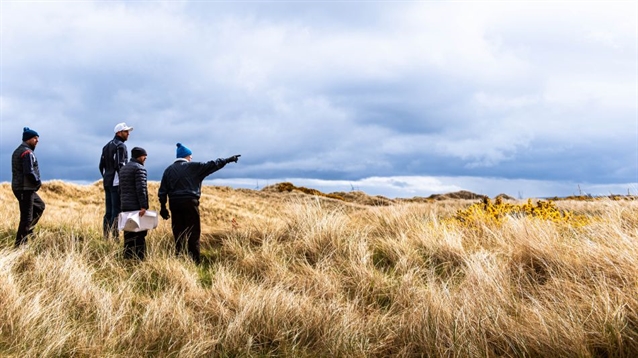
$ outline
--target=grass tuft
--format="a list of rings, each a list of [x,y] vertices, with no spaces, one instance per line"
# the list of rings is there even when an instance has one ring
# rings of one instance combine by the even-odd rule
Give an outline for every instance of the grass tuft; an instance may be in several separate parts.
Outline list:
[[[186,256],[176,256],[169,222],[162,221],[147,237],[147,259],[141,262],[122,259],[122,243],[101,238],[102,192],[99,183],[84,187],[56,181],[44,183],[41,194],[48,208],[27,245],[13,249],[18,207],[7,184],[0,185],[0,273],[0,356],[163,356],[172,357],[245,356],[450,357],[525,356],[628,357],[638,356],[638,205],[636,201],[599,198],[592,200],[519,201],[497,198],[394,201],[377,198],[350,200],[366,194],[356,192],[343,201],[301,190],[236,190],[224,187],[204,187],[202,199],[202,262],[198,267]],[[157,183],[150,183],[151,194],[157,192]]]

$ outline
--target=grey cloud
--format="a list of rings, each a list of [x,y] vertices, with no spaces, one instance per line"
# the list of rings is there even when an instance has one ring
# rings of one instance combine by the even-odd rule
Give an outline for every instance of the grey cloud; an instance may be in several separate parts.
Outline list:
[[[111,138],[114,124],[123,121],[135,126],[128,147],[143,146],[149,151],[148,171],[155,179],[173,159],[176,141],[193,148],[198,161],[242,153],[241,164],[215,174],[219,178],[294,178],[346,180],[388,176],[487,177],[514,180],[586,181],[598,185],[636,180],[635,69],[635,17],[627,15],[623,5],[606,6],[587,3],[574,10],[575,5],[412,3],[373,4],[347,3],[170,3],[86,2],[70,10],[55,4],[4,4],[2,123],[0,129],[0,180],[9,180],[9,155],[18,142],[23,125],[40,130],[42,141],[37,153],[42,162],[44,177],[77,180],[97,180],[97,159],[102,146]],[[573,27],[563,27],[565,15]]]

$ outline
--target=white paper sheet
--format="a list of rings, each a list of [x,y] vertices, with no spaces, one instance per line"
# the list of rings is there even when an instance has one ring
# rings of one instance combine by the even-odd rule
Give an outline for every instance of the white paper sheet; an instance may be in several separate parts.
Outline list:
[[[158,216],[157,212],[148,210],[144,214],[141,218],[138,211],[121,212],[118,217],[118,229],[123,231],[136,232],[153,229],[157,227],[158,223]]]

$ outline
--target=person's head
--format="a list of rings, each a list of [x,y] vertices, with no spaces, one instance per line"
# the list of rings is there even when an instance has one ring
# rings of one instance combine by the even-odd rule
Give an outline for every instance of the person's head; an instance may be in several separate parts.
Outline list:
[[[177,143],[176,146],[177,146],[176,153],[176,158],[182,158],[188,160],[186,161],[191,161],[192,159],[192,152],[189,148],[185,146],[180,143]]]
[[[146,150],[140,147],[134,147],[131,151],[131,157],[134,158],[142,164],[144,164],[145,161],[147,157],[147,153]]]
[[[126,141],[127,140],[129,136],[129,132],[133,130],[133,127],[130,127],[123,122],[117,124],[114,129],[115,134],[119,137],[124,141]]]
[[[29,146],[32,148],[36,147],[39,141],[39,134],[35,131],[31,129],[28,127],[24,127],[22,137],[23,142],[24,142]]]

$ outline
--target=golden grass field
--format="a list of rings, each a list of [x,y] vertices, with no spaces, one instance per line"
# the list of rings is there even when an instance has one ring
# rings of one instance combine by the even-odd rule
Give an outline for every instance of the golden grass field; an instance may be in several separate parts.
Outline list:
[[[558,219],[522,212],[506,214],[480,210],[480,200],[391,200],[355,192],[325,196],[293,191],[231,189],[226,187],[204,187],[201,201],[203,262],[199,267],[184,257],[174,257],[170,224],[164,221],[147,236],[148,258],[140,263],[121,259],[121,244],[102,240],[103,191],[100,183],[83,186],[51,180],[39,191],[48,208],[27,247],[12,248],[19,214],[9,183],[0,184],[0,356],[17,357],[67,356],[116,357],[160,356],[164,357],[261,356],[312,357],[638,357],[638,200],[557,200]],[[153,209],[158,210],[157,181],[149,184]],[[526,201],[509,201],[505,204],[520,209]]]

